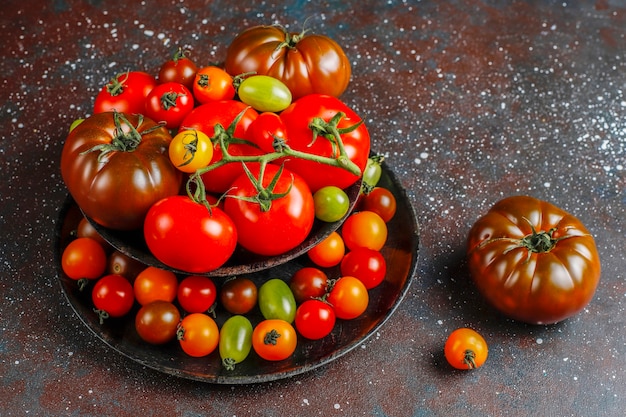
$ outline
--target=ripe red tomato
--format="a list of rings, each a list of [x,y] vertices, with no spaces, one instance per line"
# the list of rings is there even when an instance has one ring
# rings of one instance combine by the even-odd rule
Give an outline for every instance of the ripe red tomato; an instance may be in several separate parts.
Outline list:
[[[163,63],[159,70],[158,76],[158,80],[160,83],[175,82],[182,84],[190,90],[192,90],[195,76],[198,69],[195,63],[187,56],[187,52],[180,48],[179,48],[170,60]]]
[[[349,107],[337,98],[325,95],[311,94],[297,100],[281,113],[280,116],[286,128],[288,146],[295,150],[326,157],[339,157],[337,140],[331,135],[324,133],[314,136],[313,125],[319,125],[318,121],[330,122],[339,112],[346,115],[338,121],[337,128],[341,130],[357,124],[363,120]],[[340,167],[322,166],[317,162],[295,158],[290,158],[284,161],[286,168],[302,176],[309,185],[313,193],[324,186],[333,185],[343,189],[351,185],[360,177]],[[366,166],[370,150],[370,136],[366,127],[364,122],[351,131],[340,134],[347,156],[362,172]]]
[[[308,235],[312,228],[315,214],[313,198],[309,188],[302,178],[276,165],[268,164],[263,173],[263,178],[259,181],[265,189],[272,184],[271,192],[278,195],[284,195],[272,200],[269,206],[265,206],[266,202],[251,202],[245,200],[257,196],[260,192],[245,173],[232,183],[232,187],[225,202],[224,210],[233,220],[237,228],[239,245],[256,254],[271,256],[281,254],[294,248],[303,242]],[[258,169],[251,171],[257,180],[260,174]]]
[[[194,109],[194,98],[190,90],[181,83],[173,82],[168,82],[155,86],[146,98],[145,105],[145,115],[156,122],[164,122],[167,129],[174,129],[179,127],[182,120]]]
[[[219,340],[219,329],[215,321],[208,315],[201,313],[193,313],[184,317],[180,323],[178,334],[178,339],[181,347],[186,354],[195,357],[203,357],[209,355],[217,348]]]
[[[240,101],[232,100],[210,102],[197,107],[181,122],[181,129],[198,129],[214,140],[212,164],[222,160],[223,153],[220,144],[214,138],[216,125],[220,125],[224,130],[229,128],[235,119],[242,114],[232,133],[235,138],[246,138],[246,133],[253,120],[258,116],[257,112]],[[202,175],[203,182],[207,191],[220,194],[228,190],[233,181],[244,172],[240,163],[230,163],[210,171]],[[243,143],[233,143],[227,146],[227,152],[233,156],[250,155],[261,155],[262,151],[251,145]],[[251,167],[259,164],[248,164]]]
[[[358,210],[367,211],[371,211],[377,214],[387,223],[392,219],[395,214],[397,207],[397,203],[395,197],[389,189],[381,187],[376,187],[366,194],[361,194],[357,204]]]
[[[134,281],[133,287],[136,300],[141,306],[157,300],[172,302],[176,297],[178,286],[178,280],[176,276],[173,272],[151,266],[149,266],[139,273]]]
[[[165,197],[178,194],[182,180],[182,173],[173,166],[169,158],[168,149],[171,137],[167,129],[142,116],[108,112],[92,115],[74,128],[65,141],[61,157],[61,174],[73,198],[86,215],[101,225],[114,229],[126,230],[139,229],[149,208],[157,201]]]
[[[318,266],[323,267],[331,267],[339,264],[345,255],[345,245],[341,235],[335,231],[328,236],[312,248],[308,250],[307,255],[312,262]]]
[[[294,100],[305,95],[316,93],[340,96],[348,86],[351,75],[350,63],[342,48],[333,40],[327,36],[303,32],[299,34],[287,32],[283,27],[274,26],[255,26],[241,32],[228,47],[225,62],[225,70],[231,74],[253,73],[271,76],[280,80],[290,89]]]
[[[343,276],[354,276],[364,283],[367,289],[371,289],[377,286],[384,280],[386,273],[386,262],[384,256],[378,251],[363,247],[357,247],[345,255],[341,262],[340,270]]]
[[[274,152],[275,148],[274,147],[276,141],[282,141],[286,143],[287,139],[286,129],[282,120],[278,114],[271,112],[263,112],[252,122],[247,132],[248,134],[247,139],[257,145],[263,152],[270,153]]]
[[[245,314],[251,311],[256,306],[258,298],[258,290],[256,284],[248,278],[241,277],[237,277],[224,282],[220,291],[220,301],[223,307],[229,312],[233,314]]]
[[[213,101],[232,100],[235,96],[236,92],[231,75],[218,66],[207,66],[198,70],[195,76],[192,89],[194,95],[198,103],[205,104]]]
[[[143,114],[145,107],[145,100],[149,93],[157,84],[156,79],[151,75],[145,72],[139,71],[130,71],[118,75],[103,87],[97,95],[94,104],[94,114],[115,111],[122,113],[133,114]]]
[[[343,276],[335,282],[333,287],[328,295],[327,300],[332,306],[337,317],[341,319],[354,319],[364,313],[367,308],[369,301],[369,295],[366,287],[359,279],[349,276]]]
[[[129,313],[134,303],[133,287],[127,279],[120,275],[113,274],[106,275],[98,280],[95,284],[92,291],[92,301],[100,316],[101,320],[110,317],[119,318]]]
[[[163,344],[173,339],[176,335],[180,319],[180,313],[176,306],[171,302],[160,300],[156,300],[142,306],[135,317],[135,328],[140,337],[145,341],[152,344]]]
[[[104,250],[100,244],[95,240],[87,237],[79,237],[69,243],[63,252],[61,262],[63,272],[69,277],[75,280],[84,279],[95,279],[101,277],[105,271],[107,258]]]
[[[309,299],[316,298],[321,298],[326,292],[328,284],[328,279],[327,274],[318,268],[310,267],[303,267],[296,271],[292,276],[289,285],[296,301],[299,304]]]
[[[309,299],[301,304],[297,309],[295,319],[295,325],[298,332],[307,339],[316,340],[320,339],[328,335],[333,330],[336,320],[336,316],[332,306],[325,302],[317,299]]]
[[[144,235],[147,246],[154,256],[163,263],[175,269],[195,274],[208,272],[220,267],[228,260],[234,251],[237,243],[237,231],[233,222],[219,207],[213,207],[210,212],[204,205],[193,201],[188,196],[178,195],[163,199],[152,206],[146,215],[144,227]]]
[[[376,213],[368,211],[362,211],[351,214],[346,220],[342,226],[341,232],[346,246],[351,250],[353,250],[358,247],[366,247],[378,251],[383,247],[387,239],[388,232],[386,224],[382,218]]]
[[[178,287],[177,295],[177,299],[182,308],[189,313],[199,313],[208,312],[214,306],[217,295],[217,290],[215,284],[210,278],[203,276],[188,276],[181,281]]]
[[[444,348],[444,354],[446,359],[450,365],[457,369],[465,370],[478,368],[483,365],[487,358],[488,354],[488,347],[486,342],[482,336],[474,330],[467,328],[459,328],[451,333],[446,341]]]
[[[527,196],[512,196],[497,202],[485,215],[478,219],[469,232],[468,243],[468,263],[471,275],[480,293],[497,309],[511,318],[534,324],[549,324],[563,320],[579,312],[589,303],[599,282],[601,269],[599,256],[593,237],[577,218],[550,203]]]
[[[279,319],[268,319],[260,322],[254,329],[252,337],[252,345],[254,350],[261,358],[272,361],[284,360],[293,354],[297,345],[297,334],[293,326],[286,321]]]

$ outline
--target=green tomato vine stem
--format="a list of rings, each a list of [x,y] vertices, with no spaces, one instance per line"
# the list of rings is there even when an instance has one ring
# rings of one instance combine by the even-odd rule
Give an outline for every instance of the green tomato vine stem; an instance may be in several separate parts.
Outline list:
[[[247,109],[244,109],[226,129],[220,124],[214,125],[214,134],[211,140],[215,146],[219,146],[222,153],[221,160],[199,169],[189,177],[186,187],[187,192],[190,198],[209,207],[206,201],[206,193],[201,177],[205,173],[231,163],[241,163],[246,173],[258,191],[257,196],[251,199],[260,204],[263,211],[268,210],[272,200],[283,197],[286,193],[274,194],[273,189],[283,167],[268,187],[262,187],[262,180],[265,167],[270,162],[290,157],[314,162],[343,169],[357,176],[362,175],[361,169],[348,157],[341,135],[352,131],[362,124],[362,120],[346,128],[338,128],[339,123],[346,115],[340,111],[327,122],[320,118],[313,119],[309,126],[312,132],[312,144],[321,137],[330,141],[333,147],[333,156],[327,157],[293,149],[283,142],[273,152],[260,155],[231,155],[228,151],[228,145],[236,143],[244,143],[255,146],[248,141],[234,137],[234,129]],[[260,163],[259,179],[255,179],[247,167],[246,163]]]

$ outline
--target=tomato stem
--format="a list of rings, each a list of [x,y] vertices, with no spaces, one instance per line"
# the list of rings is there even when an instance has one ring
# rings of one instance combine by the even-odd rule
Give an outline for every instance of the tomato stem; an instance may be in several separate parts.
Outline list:
[[[266,333],[264,337],[263,342],[265,345],[276,345],[278,340],[278,339],[281,335],[277,330],[273,329],[272,330]]]
[[[258,196],[253,198],[258,203],[262,204],[262,210],[269,209],[264,205],[263,200],[270,201],[282,197],[288,193],[274,194],[273,187],[262,187],[262,180],[255,180],[247,168],[245,163],[259,163],[261,168],[258,178],[263,178],[264,167],[268,163],[286,157],[292,157],[315,162],[344,169],[356,176],[362,176],[361,169],[349,158],[341,137],[342,134],[348,133],[359,127],[363,122],[363,120],[344,128],[339,128],[338,124],[346,115],[342,112],[338,112],[327,122],[320,118],[313,119],[309,127],[313,131],[312,143],[320,136],[330,140],[334,149],[332,158],[300,151],[291,148],[283,140],[275,147],[275,151],[261,155],[241,155],[233,156],[227,151],[230,143],[242,143],[256,146],[251,142],[234,137],[234,130],[248,108],[241,111],[229,126],[225,128],[219,123],[214,126],[214,134],[211,140],[214,146],[219,146],[223,157],[218,161],[199,169],[189,177],[187,184],[187,193],[194,201],[209,205],[206,201],[206,194],[201,176],[210,171],[230,163],[241,163],[248,176],[259,192]],[[282,166],[279,172],[272,180],[274,186],[283,170]],[[195,191],[191,190],[191,185],[195,185]]]
[[[464,352],[463,363],[467,365],[469,369],[473,369],[477,368],[475,361],[476,354],[470,349],[466,349]]]

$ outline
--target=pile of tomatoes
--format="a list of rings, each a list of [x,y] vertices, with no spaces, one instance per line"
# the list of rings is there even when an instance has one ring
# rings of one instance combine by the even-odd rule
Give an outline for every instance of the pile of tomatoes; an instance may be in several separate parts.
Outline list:
[[[85,217],[76,226],[75,236],[62,251],[61,266],[65,275],[83,287],[82,291],[90,291],[94,312],[102,321],[114,319],[124,320],[133,319],[138,336],[147,344],[162,345],[177,341],[183,352],[194,357],[204,357],[217,351],[226,370],[231,370],[253,351],[261,358],[272,361],[289,358],[301,341],[322,339],[332,332],[338,320],[352,320],[364,313],[369,303],[369,291],[385,280],[387,266],[381,251],[387,240],[387,224],[395,215],[396,199],[388,189],[378,186],[361,194],[354,210],[349,214],[340,230],[334,232],[308,252],[299,269],[291,275],[269,279],[258,286],[247,276],[233,277],[222,282],[203,275],[180,275],[164,269],[144,265],[110,246]]]
[[[146,244],[155,257],[173,269],[196,273],[207,273],[225,264],[238,246],[254,255],[277,256],[298,247],[311,232],[317,212],[336,212],[342,192],[361,178],[370,154],[370,136],[362,118],[338,97],[346,88],[350,75],[350,65],[341,48],[329,37],[307,33],[291,34],[277,26],[257,26],[244,31],[229,46],[224,65],[198,65],[182,50],[164,62],[157,76],[135,69],[117,75],[96,94],[93,115],[72,124],[61,155],[61,174],[74,200],[88,217],[105,228],[128,231],[142,231]],[[346,212],[330,213],[331,218],[341,220]],[[329,198],[313,198],[318,191],[324,194],[335,193]]]
[[[349,62],[340,47],[328,37],[306,33],[292,34],[276,26],[258,26],[242,32],[230,45],[223,65],[198,66],[182,49],[163,64],[157,76],[135,70],[116,75],[95,97],[93,115],[72,124],[61,157],[61,174],[72,196],[86,217],[77,225],[76,236],[63,250],[61,265],[65,275],[90,291],[93,308],[101,321],[133,317],[137,334],[146,343],[160,345],[177,340],[185,354],[200,358],[218,350],[227,370],[245,359],[252,350],[266,360],[282,360],[294,353],[299,339],[321,339],[333,331],[337,320],[353,320],[367,310],[370,290],[385,280],[386,266],[381,250],[387,240],[387,224],[396,212],[395,196],[387,189],[376,186],[381,174],[380,157],[370,157],[370,137],[362,118],[337,97],[347,88],[351,73]],[[343,226],[307,252],[308,264],[289,277],[277,277],[257,285],[245,276],[215,282],[205,274],[223,265],[238,247],[254,255],[271,256],[282,254],[303,242],[316,222],[343,222]],[[173,270],[144,265],[110,246],[98,233],[91,222],[110,229],[142,233],[150,252]],[[364,185],[354,206],[344,190],[361,180]],[[222,322],[215,319],[217,309],[229,317]],[[186,271],[184,276],[171,270]]]

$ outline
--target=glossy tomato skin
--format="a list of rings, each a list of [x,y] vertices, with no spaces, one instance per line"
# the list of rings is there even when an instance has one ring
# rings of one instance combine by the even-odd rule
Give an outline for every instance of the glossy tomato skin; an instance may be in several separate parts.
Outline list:
[[[100,244],[94,239],[86,237],[79,237],[68,244],[68,246],[63,251],[61,263],[64,273],[69,277],[75,280],[83,279],[96,279],[102,276],[105,271],[107,258],[104,250]]]
[[[323,271],[314,267],[304,267],[297,270],[292,276],[289,285],[293,293],[295,299],[298,304],[300,304],[307,300],[315,298],[322,298],[326,292],[328,284],[328,275]]]
[[[179,284],[177,292],[177,300],[183,309],[189,313],[200,313],[207,312],[213,308],[217,297],[217,289],[214,283],[209,277],[192,275],[184,278]]]
[[[472,329],[466,328],[460,328],[453,331],[448,337],[444,346],[444,355],[449,364],[456,369],[465,370],[476,369],[484,364],[488,356],[488,346],[484,338],[478,333]]]
[[[180,313],[176,306],[171,302],[160,300],[156,300],[142,306],[135,317],[135,328],[140,337],[145,341],[151,344],[163,344],[173,339],[176,335],[178,325],[180,321]]]
[[[220,330],[220,335],[218,347],[222,363],[226,370],[232,371],[237,363],[239,363],[246,359],[252,348],[252,341],[253,327],[249,319],[242,315],[235,315],[230,317],[225,321]]]
[[[295,328],[289,323],[283,320],[277,319],[264,320],[257,324],[253,331],[252,340],[252,345],[255,352],[263,359],[273,361],[278,361],[286,359],[293,354],[297,346],[297,334]]]
[[[261,313],[265,319],[281,319],[291,324],[295,318],[296,308],[296,303],[295,298],[288,284],[284,281],[278,278],[274,278],[263,283],[259,289],[258,296],[258,302]]]
[[[352,250],[345,255],[341,262],[340,268],[342,276],[352,276],[358,278],[365,285],[368,290],[376,287],[384,280],[387,268],[385,259],[381,252],[364,247],[359,247]]]
[[[151,120],[143,117],[140,124],[140,116],[109,113],[98,113],[88,118],[76,127],[68,136],[64,145],[61,157],[61,174],[73,198],[86,215],[101,225],[112,229],[129,230],[141,228],[145,216],[152,204],[165,197],[178,194],[182,180],[182,173],[175,168],[169,160],[168,149],[171,137],[168,131]],[[99,161],[100,152],[94,147],[110,145],[116,136],[117,122],[126,133],[130,129],[125,122],[119,122],[118,116],[123,116],[143,136],[134,151],[115,151],[108,154]]]
[[[159,83],[176,82],[185,85],[190,91],[193,87],[193,82],[198,69],[194,61],[189,58],[181,48],[174,55],[172,59],[165,61],[159,69],[158,78]]]
[[[258,289],[255,283],[250,279],[243,277],[235,277],[235,278],[225,281],[220,290],[220,301],[223,307],[229,312],[233,314],[245,314],[249,312],[257,305],[258,295]]]
[[[601,269],[599,257],[593,237],[577,218],[550,203],[529,196],[512,196],[499,201],[471,227],[468,239],[468,263],[471,275],[480,293],[497,309],[511,318],[533,324],[549,324],[563,320],[577,313],[589,303],[593,296],[599,281]],[[545,252],[535,252],[525,243],[543,239],[550,241],[550,233],[553,242],[549,243],[550,250]],[[538,233],[532,240],[533,230]]]
[[[142,114],[144,111],[146,98],[150,92],[157,84],[156,79],[151,75],[145,72],[139,71],[130,71],[118,75],[103,87],[97,95],[94,104],[94,114],[98,113],[115,111],[130,114]]]
[[[194,108],[194,98],[190,90],[181,83],[173,82],[168,82],[155,86],[146,98],[144,114],[156,122],[164,122],[168,129],[177,129],[182,121]]]
[[[286,128],[281,118],[277,113],[269,112],[261,112],[258,116],[252,123],[247,131],[248,135],[247,139],[252,142],[264,152],[269,153],[274,152],[275,148],[274,145],[275,141],[287,142]]]
[[[273,192],[279,194],[289,192],[285,196],[272,200],[270,210],[263,211],[260,204],[236,198],[257,196],[258,192],[245,173],[234,181],[226,199],[224,209],[233,220],[238,230],[238,241],[241,246],[253,253],[268,256],[272,256],[284,253],[296,247],[305,240],[312,228],[314,220],[314,204],[311,191],[303,179],[285,169],[280,175]],[[280,167],[269,163],[265,169],[262,182],[263,186],[267,187],[275,176],[279,173]],[[256,179],[259,175],[259,170],[250,170]]]
[[[349,83],[351,75],[350,62],[342,48],[333,40],[327,36],[315,34],[293,34],[278,26],[255,26],[242,31],[228,47],[225,62],[225,70],[231,74],[239,74],[251,72],[276,78],[282,81],[290,90],[294,99],[310,94],[317,93],[326,94],[338,97],[344,92]]]
[[[328,335],[334,328],[336,321],[336,316],[332,306],[325,302],[317,299],[309,299],[301,304],[297,310],[295,318],[295,326],[299,333],[304,337],[311,340],[318,340]]]
[[[144,227],[144,236],[148,247],[155,257],[165,264],[173,268],[191,273],[205,273],[221,267],[230,257],[235,249],[237,241],[237,231],[233,222],[222,210],[216,207],[212,208],[211,212],[203,205],[192,200],[187,196],[177,195],[162,200],[153,205],[146,216]]]
[[[326,157],[338,157],[335,139],[329,139],[324,136],[319,136],[314,140],[313,130],[309,127],[315,118],[320,118],[327,122],[331,120],[339,111],[346,115],[338,123],[338,129],[350,127],[358,123],[362,120],[352,109],[340,100],[328,95],[313,94],[298,99],[279,115],[285,125],[288,139],[287,144],[293,149]],[[324,186],[334,185],[344,190],[360,178],[342,168],[320,165],[320,163],[296,158],[290,158],[285,161],[285,167],[302,176],[309,185],[313,193]],[[365,124],[361,124],[354,130],[340,135],[348,157],[363,172],[367,164],[370,147],[370,136]]]
[[[258,115],[256,111],[238,100],[223,100],[221,101],[212,101],[195,108],[181,123],[181,129],[196,129],[203,132],[213,140],[216,124],[220,124],[226,130],[241,112],[245,112],[234,129],[233,136],[240,139],[245,139],[249,128]],[[244,172],[240,163],[231,163],[212,170],[202,175],[203,182],[207,191],[220,194],[229,189],[233,181]],[[258,155],[262,154],[261,150],[249,144],[233,143],[228,146],[228,153],[232,155]],[[212,164],[222,160],[223,153],[219,143],[214,142]],[[248,164],[254,166],[259,164]]]
[[[106,312],[110,317],[119,318],[129,313],[134,303],[133,285],[124,277],[120,275],[112,274],[106,275],[98,280],[95,284],[92,290],[92,300],[96,309],[99,310],[102,318],[102,312]]]

